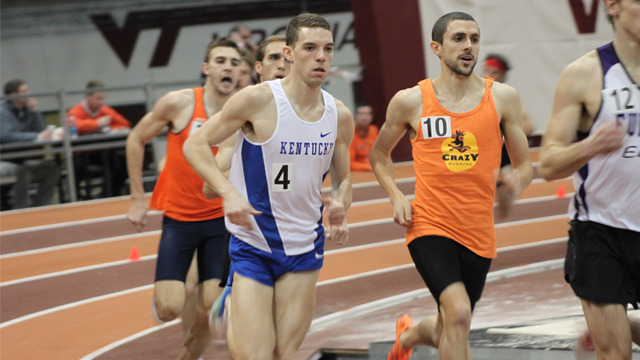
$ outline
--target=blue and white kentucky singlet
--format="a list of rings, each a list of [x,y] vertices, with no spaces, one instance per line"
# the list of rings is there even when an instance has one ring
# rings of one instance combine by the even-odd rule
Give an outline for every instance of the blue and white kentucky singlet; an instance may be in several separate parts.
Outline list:
[[[575,219],[595,222],[618,228],[640,231],[640,87],[633,80],[618,57],[612,43],[610,43],[597,49],[603,70],[604,78],[601,108],[590,131],[590,135],[605,121],[617,121],[628,131],[619,150],[598,155],[593,158],[575,174],[573,181],[576,194],[569,207],[569,215]]]
[[[334,99],[329,93],[322,91],[325,108],[322,118],[315,122],[307,122],[296,115],[283,89],[280,80],[268,81],[277,106],[277,125],[271,138],[262,143],[250,142],[240,130],[237,136],[229,179],[261,215],[251,217],[253,230],[232,224],[225,218],[227,229],[239,239],[261,250],[272,253],[283,253],[287,255],[297,255],[324,248],[324,229],[322,223],[322,206],[321,189],[323,180],[329,170],[337,134],[337,111]]]

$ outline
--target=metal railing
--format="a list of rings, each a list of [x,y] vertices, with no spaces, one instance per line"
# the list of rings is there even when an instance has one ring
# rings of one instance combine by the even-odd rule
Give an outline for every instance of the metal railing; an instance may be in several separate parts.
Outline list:
[[[72,203],[78,200],[78,195],[76,189],[76,181],[73,152],[79,150],[74,148],[69,130],[69,126],[66,114],[69,107],[68,97],[74,95],[81,95],[86,93],[86,89],[78,90],[70,90],[62,89],[54,92],[49,92],[33,93],[26,95],[1,96],[2,102],[25,98],[32,98],[55,97],[57,101],[57,108],[60,126],[64,128],[64,135],[62,139],[63,152],[58,149],[48,150],[41,150],[41,154],[48,154],[65,153],[65,158],[66,173],[69,192],[69,199]],[[151,110],[156,100],[168,91],[200,86],[201,84],[200,80],[193,80],[191,81],[186,81],[162,83],[148,83],[137,85],[113,87],[106,87],[99,90],[102,92],[109,92],[114,93],[135,90],[141,90],[143,94],[141,101],[145,104],[147,111]],[[12,154],[12,158],[26,158],[34,155],[33,149],[32,150],[18,151]],[[171,89],[158,95],[154,92],[159,88],[169,88]]]

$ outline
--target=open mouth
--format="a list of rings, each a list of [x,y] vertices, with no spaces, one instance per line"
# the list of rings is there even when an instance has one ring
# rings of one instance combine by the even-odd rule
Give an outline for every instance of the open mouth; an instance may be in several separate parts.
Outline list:
[[[231,84],[232,82],[232,78],[230,77],[223,77],[221,80],[222,83],[227,83]]]
[[[473,61],[473,56],[471,55],[462,55],[460,58],[461,60],[471,62],[469,61]]]
[[[281,74],[278,74],[274,76],[276,77],[274,78],[279,79],[283,79],[285,76]]]

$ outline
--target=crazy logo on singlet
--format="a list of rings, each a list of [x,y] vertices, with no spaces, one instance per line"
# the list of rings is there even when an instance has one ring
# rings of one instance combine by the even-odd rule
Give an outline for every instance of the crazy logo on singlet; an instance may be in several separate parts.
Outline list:
[[[451,121],[449,116],[428,116],[421,119],[422,133],[425,139],[441,138],[445,138],[441,145],[442,159],[448,170],[455,172],[460,172],[470,169],[475,166],[479,156],[477,140],[473,133],[464,130],[456,129],[451,129]]]

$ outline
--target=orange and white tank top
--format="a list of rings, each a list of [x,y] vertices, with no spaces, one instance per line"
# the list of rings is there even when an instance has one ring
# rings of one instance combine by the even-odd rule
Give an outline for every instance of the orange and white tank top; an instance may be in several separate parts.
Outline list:
[[[486,78],[484,94],[480,103],[475,109],[465,113],[455,113],[448,111],[439,103],[434,92],[431,79],[422,80],[419,84],[422,94],[422,116],[415,138],[411,140],[416,178],[415,200],[412,205],[413,211],[413,221],[406,233],[407,244],[416,238],[429,235],[443,236],[455,240],[478,255],[487,258],[496,257],[496,247],[493,210],[496,181],[494,173],[500,167],[502,139],[499,120],[490,89],[493,79]]]
[[[152,208],[163,210],[165,215],[171,218],[182,221],[199,221],[222,217],[224,215],[221,197],[214,199],[206,199],[203,193],[204,182],[190,166],[183,154],[182,148],[186,139],[197,131],[209,117],[206,112],[203,96],[204,88],[194,88],[195,98],[194,112],[188,125],[178,134],[168,133],[166,157],[166,164],[159,177],[152,195],[151,204]],[[217,153],[218,147],[212,147],[213,155]]]

